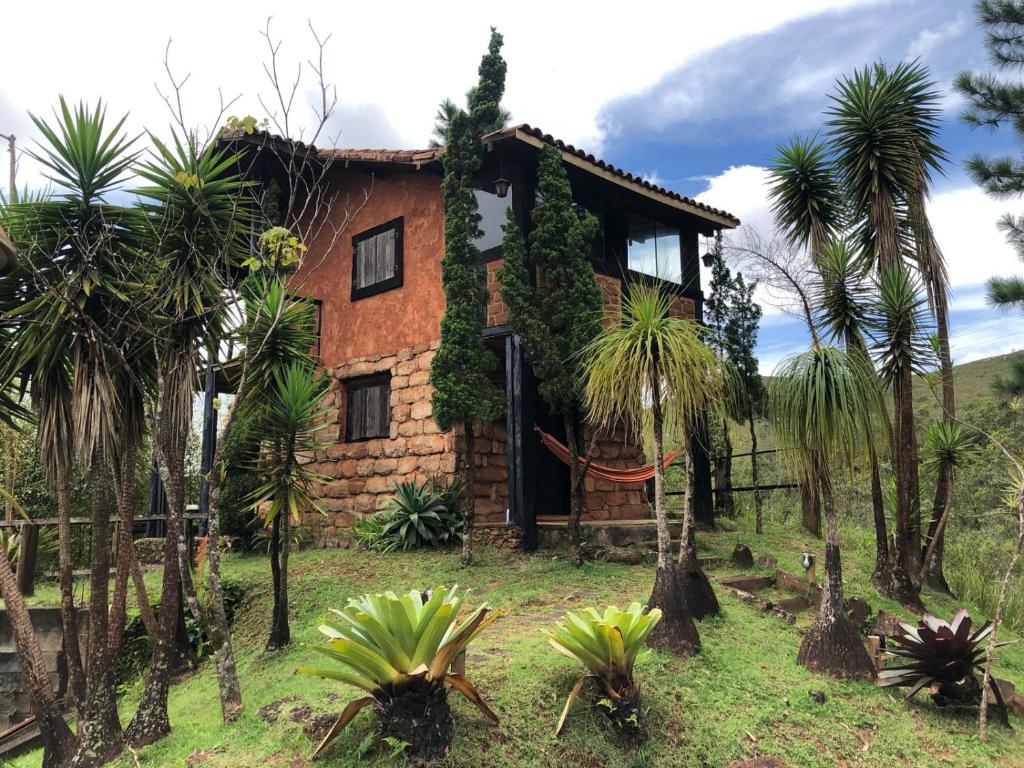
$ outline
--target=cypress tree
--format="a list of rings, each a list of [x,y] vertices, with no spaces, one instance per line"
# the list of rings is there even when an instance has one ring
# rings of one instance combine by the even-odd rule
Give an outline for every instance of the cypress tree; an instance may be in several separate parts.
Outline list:
[[[704,304],[703,319],[710,332],[707,337],[708,345],[722,358],[726,358],[725,328],[730,318],[733,283],[731,272],[724,259],[720,232],[716,237],[711,254],[713,258],[708,296]],[[720,427],[721,444],[715,452],[715,468],[716,488],[714,514],[732,517],[734,512],[734,501],[732,493],[732,447],[729,425],[729,414],[722,412]]]
[[[500,55],[502,36],[492,28],[489,48],[480,65],[480,82],[470,93],[469,113],[459,108],[449,120],[445,152],[442,156],[443,174],[442,190],[445,204],[445,253],[442,259],[442,282],[447,306],[441,322],[440,343],[432,362],[431,375],[433,416],[439,427],[445,431],[461,424],[464,436],[463,449],[460,453],[461,474],[466,488],[464,511],[465,520],[462,561],[467,566],[472,560],[472,539],[475,505],[473,488],[475,461],[475,426],[497,418],[502,408],[501,392],[488,375],[496,368],[496,358],[485,346],[483,336],[487,300],[486,279],[475,242],[482,234],[475,192],[475,175],[481,166],[483,153],[481,126],[485,128],[494,122],[504,88],[505,64]]]
[[[583,510],[583,473],[577,461],[581,453],[580,405],[584,378],[579,352],[600,332],[602,298],[589,256],[599,223],[594,216],[573,206],[571,187],[558,150],[546,145],[540,153],[537,181],[538,201],[532,209],[528,251],[512,209],[508,211],[503,244],[504,263],[498,274],[503,297],[509,308],[509,325],[522,337],[524,350],[538,380],[538,390],[551,412],[563,417],[570,456],[570,561],[575,565],[582,565],[579,525]]]

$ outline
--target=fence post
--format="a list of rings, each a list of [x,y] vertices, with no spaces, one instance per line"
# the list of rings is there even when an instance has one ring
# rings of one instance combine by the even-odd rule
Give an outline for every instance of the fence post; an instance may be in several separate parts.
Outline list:
[[[22,595],[27,597],[34,595],[34,579],[37,559],[38,541],[38,526],[30,523],[20,525],[20,542],[17,565],[17,580],[18,588]]]

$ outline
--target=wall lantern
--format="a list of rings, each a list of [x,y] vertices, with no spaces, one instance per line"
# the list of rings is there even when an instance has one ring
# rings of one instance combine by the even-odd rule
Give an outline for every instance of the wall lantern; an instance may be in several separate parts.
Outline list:
[[[707,268],[712,268],[715,258],[714,254],[709,251],[702,255],[701,259],[703,264]]]
[[[507,196],[510,185],[509,180],[503,177],[500,177],[495,180],[494,185],[495,194],[500,198],[504,198]]]

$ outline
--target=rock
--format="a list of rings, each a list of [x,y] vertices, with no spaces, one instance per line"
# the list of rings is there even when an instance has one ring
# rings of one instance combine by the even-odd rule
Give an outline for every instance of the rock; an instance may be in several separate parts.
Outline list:
[[[751,551],[749,547],[743,544],[737,544],[732,555],[732,559],[733,563],[740,567],[747,568],[753,567],[754,563],[754,559]]]
[[[607,562],[611,562],[629,565],[639,565],[645,562],[644,554],[640,551],[635,549],[624,547],[613,546],[607,546],[597,551],[595,558]]]
[[[809,693],[809,697],[814,701],[819,704],[824,704],[826,700],[826,696],[823,691],[810,690]]]
[[[1013,710],[1013,705],[1016,698],[1015,686],[1010,681],[997,678],[992,678],[997,686],[1004,702],[1009,710]],[[995,698],[990,688],[986,690],[986,697],[990,705],[996,705]]]
[[[845,609],[848,617],[858,631],[864,627],[872,613],[870,605],[862,598],[858,597],[851,597],[845,601]]]
[[[759,557],[756,563],[757,567],[767,569],[775,569],[777,566],[777,558],[769,555]]]
[[[1017,693],[1008,707],[1014,716],[1024,718],[1024,695]]]
[[[771,756],[760,756],[751,759],[736,762],[729,765],[728,768],[791,768],[785,763],[778,758]]]

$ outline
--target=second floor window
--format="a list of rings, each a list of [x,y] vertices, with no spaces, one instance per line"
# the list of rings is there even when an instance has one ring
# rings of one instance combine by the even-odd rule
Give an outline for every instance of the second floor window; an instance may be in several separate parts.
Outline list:
[[[383,374],[348,380],[345,384],[347,402],[346,415],[346,442],[363,440],[390,436],[390,375]]]
[[[629,219],[628,266],[630,270],[679,284],[682,277],[682,266],[679,229],[639,216],[631,215]]]
[[[403,219],[400,217],[353,236],[352,240],[353,252],[353,266],[351,300],[356,300],[401,286],[403,270]]]

